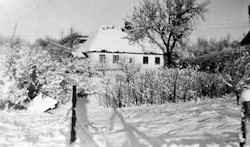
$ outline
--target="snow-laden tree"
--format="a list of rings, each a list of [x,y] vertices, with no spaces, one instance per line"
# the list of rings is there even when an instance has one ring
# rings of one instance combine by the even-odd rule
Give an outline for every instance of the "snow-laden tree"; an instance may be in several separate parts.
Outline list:
[[[179,45],[183,45],[188,41],[188,37],[195,28],[195,26],[200,17],[204,21],[204,13],[208,11],[206,7],[210,2],[206,0],[201,3],[197,3],[196,0],[143,0],[140,5],[134,8],[132,16],[128,16],[128,18],[124,20],[130,24],[128,31],[127,29],[128,36],[126,37],[130,42],[135,43],[140,43],[144,40],[149,40],[149,42],[156,45],[163,51],[164,59],[164,67],[168,66],[169,67],[173,66],[173,57],[172,59],[174,49]]]

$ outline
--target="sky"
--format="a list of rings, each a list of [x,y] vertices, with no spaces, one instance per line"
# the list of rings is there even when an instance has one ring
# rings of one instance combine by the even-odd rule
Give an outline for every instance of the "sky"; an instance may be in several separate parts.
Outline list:
[[[34,41],[38,38],[48,36],[55,38],[60,38],[69,34],[71,26],[76,31],[81,33],[83,35],[91,35],[99,28],[104,25],[122,27],[124,26],[124,18],[132,14],[134,6],[138,6],[140,0],[0,0],[0,36],[11,37],[13,34],[16,23],[17,25],[15,37],[19,36],[29,41]],[[196,29],[191,35],[190,38],[193,42],[199,37],[210,39],[211,38],[219,39],[225,37],[230,33],[231,39],[240,41],[250,29],[250,26],[248,14],[248,5],[250,5],[250,0],[211,0],[211,2],[208,6],[209,11],[205,15],[205,21],[200,20],[197,24]],[[203,0],[196,0],[199,2]]]

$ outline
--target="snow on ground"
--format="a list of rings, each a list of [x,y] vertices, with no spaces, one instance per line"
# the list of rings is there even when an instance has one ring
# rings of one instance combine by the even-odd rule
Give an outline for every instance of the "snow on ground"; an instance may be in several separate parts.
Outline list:
[[[11,146],[16,147],[50,147],[54,146],[63,147],[67,145],[69,141],[70,123],[70,115],[64,118],[66,111],[70,106],[69,106],[58,109],[61,111],[56,113],[56,115],[46,113],[42,114],[34,113],[30,113],[26,111],[18,111],[12,112],[4,111],[0,111],[0,147],[7,147]]]
[[[98,98],[94,95],[89,95],[88,97],[78,98],[77,105],[78,122],[87,128],[93,138],[99,146],[108,147],[196,147],[235,147],[239,146],[240,119],[240,106],[236,105],[236,100],[228,98],[213,99],[209,99],[199,102],[192,102],[175,104],[153,105],[146,106],[121,108],[121,109],[104,108],[98,104]],[[38,114],[25,111],[7,112],[9,111],[0,111],[0,147],[6,147],[12,146],[21,147],[40,147],[69,146],[70,132],[71,114],[63,119],[71,105],[69,104],[51,112],[54,114]],[[71,146],[83,146],[78,136],[77,142]]]
[[[87,100],[80,105],[86,107],[85,114],[83,112],[81,116],[86,115],[89,117],[85,118],[89,123],[88,127],[95,141],[103,146],[112,147],[177,147],[175,146],[186,147],[190,146],[195,147],[201,147],[238,146],[239,142],[240,122],[240,106],[236,105],[236,100],[222,98],[214,100],[206,100],[198,103],[194,102],[175,104],[170,104],[123,108],[119,109],[105,108],[99,106],[95,96],[89,96]]]

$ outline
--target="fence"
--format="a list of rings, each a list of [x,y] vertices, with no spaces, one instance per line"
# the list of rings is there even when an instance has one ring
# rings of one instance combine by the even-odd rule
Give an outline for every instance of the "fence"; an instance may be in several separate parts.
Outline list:
[[[81,117],[82,117],[84,118],[88,116],[82,116],[83,115],[81,114],[86,115],[86,112],[80,112],[82,111],[86,111],[86,109],[85,109],[81,109],[85,107],[86,108],[86,104],[84,101],[84,99],[87,99],[87,96],[78,99],[76,92],[77,88],[76,86],[73,86],[73,92],[72,103],[72,107],[71,132],[70,144],[74,143],[76,140],[77,136],[79,137],[82,146],[95,147],[99,147],[96,143],[91,136],[91,135],[88,130],[84,125],[82,119],[81,121]],[[77,126],[76,128],[76,124],[78,124]]]
[[[250,146],[250,89],[246,89],[248,90],[244,90],[241,95],[242,105],[242,114],[241,127],[241,131],[240,146],[243,147]]]

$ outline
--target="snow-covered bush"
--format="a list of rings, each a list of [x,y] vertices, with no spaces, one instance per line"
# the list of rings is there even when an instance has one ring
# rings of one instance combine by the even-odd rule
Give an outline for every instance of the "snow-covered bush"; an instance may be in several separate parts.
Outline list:
[[[89,69],[89,61],[83,59],[69,58],[64,58],[60,56],[53,56],[46,50],[39,46],[35,46],[24,43],[20,43],[11,47],[7,46],[1,47],[5,49],[4,55],[5,55],[4,61],[1,61],[1,68],[2,66],[0,81],[0,91],[3,92],[1,99],[4,99],[9,102],[15,106],[22,106],[26,102],[32,99],[39,93],[41,93],[57,100],[61,103],[64,103],[70,99],[71,95],[72,85],[85,83],[86,85],[88,74],[91,73],[95,74],[94,70]],[[88,86],[83,86],[81,87],[85,88]],[[79,90],[82,88],[79,86]]]
[[[239,98],[242,91],[244,87],[250,84],[250,63],[249,50],[245,49],[240,49],[234,51],[235,56],[230,58],[224,63],[225,65],[225,66],[222,71],[218,71],[219,74],[224,83],[230,87],[233,94],[234,93],[236,95],[237,99],[237,104],[239,104]]]
[[[12,48],[9,46],[11,45],[6,42],[7,43],[1,46],[1,48],[6,51],[0,54],[4,57],[4,61],[0,63],[2,68],[1,72],[2,72],[0,79],[1,78],[2,83],[1,86],[2,96],[1,100],[8,101],[15,104],[19,104],[28,98],[24,96],[28,94],[27,88],[23,88],[29,84],[24,81],[28,81],[29,70],[27,70],[28,67],[23,65],[29,63],[28,58],[29,54],[24,54],[23,50],[26,50],[27,49],[24,44],[19,43]],[[22,47],[23,49],[22,51],[21,49]]]
[[[141,65],[139,64],[134,63],[136,62],[131,62],[130,64],[129,59],[130,58],[123,58],[122,61],[121,59],[119,63],[118,61],[119,68],[123,74],[122,74],[124,79],[129,83],[129,82],[133,82],[134,78],[134,75],[135,77],[137,73],[141,71]]]
[[[0,100],[0,109],[2,109],[6,106],[4,104],[6,103],[7,99],[7,95],[10,91],[11,87],[14,83],[14,80],[10,79],[11,78],[6,78],[5,75],[6,67],[5,67],[7,59],[8,52],[9,48],[9,44],[6,43],[8,43],[5,39],[3,42],[3,38],[1,38],[0,53],[1,58],[0,59],[0,68],[1,66],[0,73],[0,97],[1,95]]]
[[[87,74],[88,77],[91,77],[95,75],[100,75],[101,73],[102,72],[98,71],[99,67],[97,62],[88,58],[87,59],[81,60],[76,60],[78,63],[78,67],[77,65],[78,69],[80,66],[82,70],[83,68],[83,72]],[[80,61],[82,62],[79,62]]]
[[[39,92],[43,92],[46,96],[47,95],[59,100],[62,100],[61,95],[65,89],[61,90],[60,83],[65,77],[65,67],[58,59],[54,59],[48,55],[47,51],[43,50],[39,47],[35,47],[24,43],[21,43],[14,46],[10,47],[8,52],[7,59],[5,65],[4,78],[8,79],[7,82],[12,82],[12,83],[8,90],[6,97],[9,101],[15,104],[19,104],[30,99],[33,99]]]
[[[108,62],[110,61],[102,60],[104,61],[97,62],[96,66],[98,71],[100,71],[104,77],[106,74],[106,72],[109,68],[108,64],[109,66]]]

